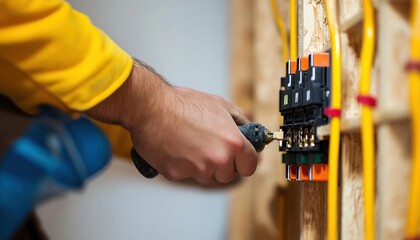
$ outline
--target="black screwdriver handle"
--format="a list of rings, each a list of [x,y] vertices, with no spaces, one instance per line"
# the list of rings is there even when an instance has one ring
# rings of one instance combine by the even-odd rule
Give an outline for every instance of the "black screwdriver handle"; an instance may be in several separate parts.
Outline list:
[[[266,130],[264,126],[258,123],[250,123],[239,127],[239,129],[243,135],[247,138],[258,152],[263,150],[265,146],[265,142],[266,138],[265,133]],[[131,157],[133,162],[137,169],[144,177],[149,178],[154,178],[160,173],[154,168],[139,155],[133,147],[131,150]]]
[[[154,168],[139,155],[134,148],[135,147],[132,147],[131,152],[131,157],[134,164],[137,169],[144,177],[149,178],[153,178],[157,176],[158,175],[158,171]]]
[[[239,129],[244,136],[248,139],[253,146],[257,152],[261,152],[265,147],[266,143],[266,128],[262,125],[261,124],[252,122],[252,123],[247,124],[242,126],[239,126]]]

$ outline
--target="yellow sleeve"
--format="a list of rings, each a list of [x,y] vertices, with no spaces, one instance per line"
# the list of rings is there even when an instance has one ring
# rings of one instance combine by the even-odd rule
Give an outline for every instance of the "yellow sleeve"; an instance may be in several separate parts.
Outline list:
[[[36,113],[39,105],[46,104],[52,105],[69,112],[76,113],[91,108],[106,98],[119,88],[130,74],[133,62],[132,58],[117,45],[104,33],[92,25],[88,17],[75,10],[67,3],[61,0],[0,0],[0,94],[7,96],[15,102],[20,108],[29,113]]]

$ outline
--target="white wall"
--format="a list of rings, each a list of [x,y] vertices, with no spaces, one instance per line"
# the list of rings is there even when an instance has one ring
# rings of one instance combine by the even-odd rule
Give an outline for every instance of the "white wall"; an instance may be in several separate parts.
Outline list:
[[[51,239],[99,239],[103,240],[110,239],[224,239],[227,221],[227,194],[222,191],[205,191],[165,183],[162,179],[144,180],[130,163],[114,159],[109,168],[98,177],[91,181],[82,193],[73,193],[49,202],[38,208],[38,212],[45,228]],[[185,86],[227,97],[227,12],[228,2],[223,0],[73,0],[69,2],[76,8],[90,16],[92,21],[106,32],[129,53],[148,63],[175,85]]]
[[[228,61],[227,57],[228,47],[227,35],[228,29],[228,1],[222,0],[69,0],[74,7],[88,14],[93,22],[107,33],[130,54],[149,64],[162,74],[173,84],[186,86],[224,96],[227,94],[227,81]]]

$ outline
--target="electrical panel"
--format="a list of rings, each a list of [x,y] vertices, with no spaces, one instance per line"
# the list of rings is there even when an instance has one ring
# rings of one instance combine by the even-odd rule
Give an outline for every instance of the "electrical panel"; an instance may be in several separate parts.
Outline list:
[[[280,112],[283,117],[283,125],[279,127],[283,133],[283,140],[280,141],[280,151],[286,152],[282,156],[282,161],[286,166],[286,178],[290,181],[327,181],[328,177],[328,148],[329,144],[328,140],[321,141],[317,136],[317,129],[318,127],[329,123],[329,118],[324,115],[324,110],[330,106],[331,86],[331,78],[330,57],[329,53],[311,53],[310,55],[301,57],[296,60],[289,60],[286,64],[286,76],[281,78],[281,84],[279,104],[280,108]]]

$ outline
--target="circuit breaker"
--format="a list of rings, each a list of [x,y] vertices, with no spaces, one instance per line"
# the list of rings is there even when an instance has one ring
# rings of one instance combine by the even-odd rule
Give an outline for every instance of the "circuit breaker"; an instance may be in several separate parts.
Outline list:
[[[324,110],[330,106],[331,86],[331,78],[330,57],[329,53],[312,53],[308,56],[303,56],[295,60],[289,60],[286,64],[286,76],[281,78],[281,85],[279,103],[280,112],[283,117],[283,123],[280,127],[283,133],[283,139],[280,143],[279,150],[285,152],[282,156],[282,161],[286,166],[286,178],[290,181],[327,181],[328,177],[328,140],[321,141],[317,136],[317,129],[318,127],[329,123],[329,118],[324,115]]]

